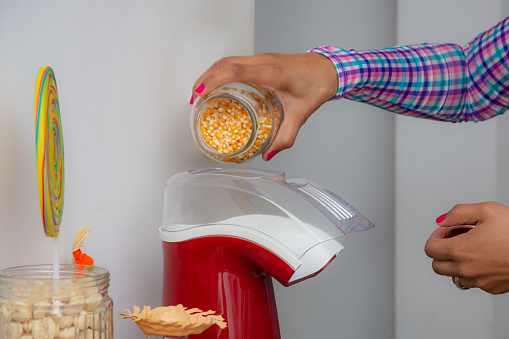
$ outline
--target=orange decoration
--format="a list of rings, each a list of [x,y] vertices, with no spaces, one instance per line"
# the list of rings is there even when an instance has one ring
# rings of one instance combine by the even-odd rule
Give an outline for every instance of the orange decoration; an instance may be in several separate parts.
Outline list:
[[[72,251],[73,258],[73,262],[78,265],[84,265],[93,266],[94,262],[93,258],[82,252],[80,248],[84,248],[83,243],[88,236],[90,232],[87,227],[87,224],[79,228],[74,241]]]
[[[84,265],[88,265],[92,266],[94,263],[94,259],[86,254],[82,253],[80,249],[77,250],[73,252],[73,257],[76,264]]]

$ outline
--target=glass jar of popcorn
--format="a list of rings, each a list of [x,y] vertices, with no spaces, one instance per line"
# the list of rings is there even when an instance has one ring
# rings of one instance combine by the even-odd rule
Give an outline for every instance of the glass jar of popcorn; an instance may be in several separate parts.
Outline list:
[[[109,279],[110,273],[105,269],[93,266],[67,265],[60,265],[58,278],[54,277],[53,265],[37,265],[8,268],[0,271],[0,338],[5,339],[113,339],[113,302],[108,295]]]
[[[214,160],[229,163],[241,163],[250,160],[261,153],[269,146],[277,131],[283,119],[283,108],[277,96],[271,91],[252,84],[236,82],[227,84],[212,91],[204,97],[199,97],[194,104],[191,119],[191,129],[195,142],[203,153]]]

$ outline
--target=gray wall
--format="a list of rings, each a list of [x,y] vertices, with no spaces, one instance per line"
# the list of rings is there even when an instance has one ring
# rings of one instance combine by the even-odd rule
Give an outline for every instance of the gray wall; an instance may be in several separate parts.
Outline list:
[[[504,117],[498,120],[496,133],[497,135],[496,152],[497,150],[496,170],[497,180],[498,184],[496,188],[496,192],[497,201],[508,206],[509,206],[509,132],[509,115],[506,113]],[[494,339],[506,339],[509,332],[509,323],[507,320],[507,316],[509,313],[509,294],[504,294],[506,295],[497,296],[494,305],[493,314],[494,312]],[[501,17],[509,15],[509,0],[501,0]]]
[[[394,338],[393,319],[393,224],[394,117],[389,113],[361,104],[344,101],[326,103],[306,123],[292,149],[280,153],[267,164],[257,161],[255,165],[278,169],[282,169],[313,181],[335,192],[363,212],[377,226],[368,232],[352,235],[347,241],[345,250],[318,276],[287,288],[275,283],[282,337],[301,339],[307,338],[386,339]],[[396,17],[395,0],[336,1],[332,0],[304,1],[285,1],[257,0],[255,4],[255,51],[288,53],[303,52],[311,48],[326,44],[358,49],[391,46],[395,44]]]
[[[450,278],[436,275],[431,268],[431,260],[423,254],[423,247],[430,234],[436,227],[434,219],[459,203],[470,203],[494,200],[507,203],[507,192],[509,188],[506,176],[507,167],[506,127],[509,115],[505,115],[482,123],[449,124],[399,116],[396,120],[396,233],[395,256],[396,278],[395,282],[396,296],[396,337],[418,339],[459,337],[466,338],[508,338],[507,318],[507,296],[492,296],[478,289],[461,291],[454,287]],[[431,0],[424,2],[417,0],[400,0],[398,4],[398,44],[407,44],[419,42],[449,42],[464,45],[481,32],[491,27],[507,15],[501,9],[503,0]]]
[[[283,338],[382,338],[419,339],[460,337],[503,339],[509,332],[507,295],[493,297],[479,290],[461,291],[454,287],[450,278],[436,275],[431,268],[431,260],[423,253],[424,244],[435,227],[434,219],[447,211],[455,204],[493,200],[509,205],[509,162],[506,131],[509,124],[508,115],[480,124],[449,124],[405,117],[393,117],[389,113],[356,103],[343,101],[325,104],[304,126],[293,148],[277,155],[267,166],[291,171],[322,184],[354,204],[376,224],[375,229],[351,237],[343,254],[319,276],[290,288],[276,287]],[[509,7],[507,0],[431,0],[426,2],[415,0],[383,1],[280,1],[256,0],[255,52],[300,52],[323,44],[360,49],[426,42],[452,42],[463,44],[507,15]]]

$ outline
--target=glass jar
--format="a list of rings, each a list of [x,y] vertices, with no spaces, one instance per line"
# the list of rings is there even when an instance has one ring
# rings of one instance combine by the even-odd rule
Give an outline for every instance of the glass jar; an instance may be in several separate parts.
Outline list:
[[[94,266],[72,265],[60,265],[59,278],[54,280],[53,265],[36,265],[9,268],[0,271],[0,338],[5,339],[113,339],[113,303],[108,294],[109,280],[110,274],[106,269]]]
[[[212,91],[204,97],[199,97],[194,104],[191,119],[191,128],[194,140],[202,152],[210,158],[221,162],[234,163],[241,163],[250,160],[264,151],[271,143],[283,119],[283,108],[277,96],[271,91],[253,84],[236,82],[227,84]]]

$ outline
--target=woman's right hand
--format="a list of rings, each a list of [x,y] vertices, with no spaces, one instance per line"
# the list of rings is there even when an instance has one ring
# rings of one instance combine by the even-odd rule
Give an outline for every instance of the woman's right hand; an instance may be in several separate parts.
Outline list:
[[[274,92],[280,100],[284,110],[284,118],[282,124],[270,146],[264,152],[262,156],[265,161],[269,161],[278,152],[291,147],[296,139],[299,130],[309,117],[313,113],[324,103],[334,97],[338,89],[338,81],[336,69],[332,62],[326,57],[317,53],[285,54],[267,53],[249,56],[227,57],[216,62],[198,78],[193,87],[193,93],[191,99],[191,105],[197,96],[204,96],[214,89],[231,82],[243,82],[256,84]]]

